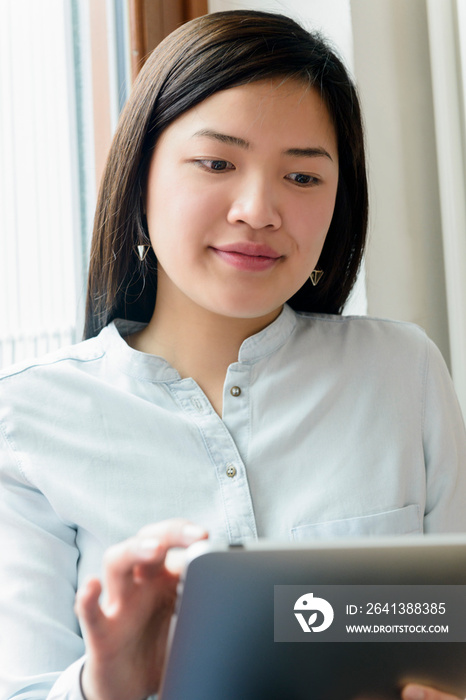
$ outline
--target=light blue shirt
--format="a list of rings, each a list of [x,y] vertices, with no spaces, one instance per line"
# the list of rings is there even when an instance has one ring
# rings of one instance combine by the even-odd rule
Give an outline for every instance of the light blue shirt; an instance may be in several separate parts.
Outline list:
[[[86,575],[99,573],[104,550],[149,523],[180,515],[206,527],[213,537],[236,542],[261,536],[285,541],[321,537],[466,531],[466,438],[460,410],[441,354],[420,329],[405,323],[359,318],[296,314],[287,305],[274,323],[242,344],[237,362],[229,366],[224,386],[223,417],[219,417],[193,379],[183,379],[164,359],[133,350],[122,337],[137,326],[116,321],[94,338],[2,374],[0,386],[0,698],[44,699],[59,677],[50,698],[79,698],[79,661],[60,676],[61,672],[82,656],[84,646],[73,611],[75,589]]]

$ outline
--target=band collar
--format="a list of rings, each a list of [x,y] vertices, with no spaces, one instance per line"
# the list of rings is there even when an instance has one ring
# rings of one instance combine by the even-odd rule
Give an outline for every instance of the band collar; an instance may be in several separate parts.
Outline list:
[[[101,331],[99,339],[109,361],[117,365],[124,373],[139,379],[154,382],[166,382],[179,380],[181,375],[164,358],[136,350],[129,346],[124,337],[142,329],[145,324],[120,319],[116,319]],[[271,354],[287,341],[296,324],[296,315],[290,307],[285,304],[280,314],[272,323],[261,331],[245,340],[240,347],[238,362],[252,363],[267,355]]]

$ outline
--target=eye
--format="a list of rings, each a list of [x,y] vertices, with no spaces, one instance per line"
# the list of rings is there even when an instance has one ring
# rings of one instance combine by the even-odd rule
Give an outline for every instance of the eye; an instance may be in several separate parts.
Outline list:
[[[200,159],[195,162],[206,170],[212,172],[221,172],[234,169],[234,165],[230,162],[225,160]]]
[[[316,185],[320,183],[320,181],[317,177],[310,175],[302,173],[290,173],[285,177],[300,186],[304,187],[308,187]]]

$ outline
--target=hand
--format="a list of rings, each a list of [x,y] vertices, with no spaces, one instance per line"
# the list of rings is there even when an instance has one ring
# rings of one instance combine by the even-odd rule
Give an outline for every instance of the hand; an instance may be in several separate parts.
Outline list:
[[[442,692],[433,688],[428,687],[415,684],[408,684],[403,689],[401,694],[402,700],[459,700],[457,697],[447,693]]]
[[[207,537],[207,532],[185,520],[173,519],[145,527],[136,536],[109,548],[104,557],[104,580],[105,602],[99,603],[102,585],[97,578],[89,579],[77,593],[75,609],[83,631],[87,656],[82,675],[82,687],[87,700],[139,700],[159,691],[169,626],[175,603],[178,574],[166,566],[167,551],[173,547],[187,546]]]

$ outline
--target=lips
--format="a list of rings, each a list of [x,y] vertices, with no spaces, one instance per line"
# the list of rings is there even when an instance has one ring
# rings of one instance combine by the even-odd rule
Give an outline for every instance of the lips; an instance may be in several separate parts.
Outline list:
[[[217,247],[212,247],[212,250],[226,263],[238,269],[249,271],[258,271],[270,269],[283,257],[268,245],[250,242],[238,242]]]
[[[282,256],[269,246],[268,245],[245,241],[216,247],[215,250],[223,252],[230,252],[255,257],[265,257],[275,259],[277,259]]]

